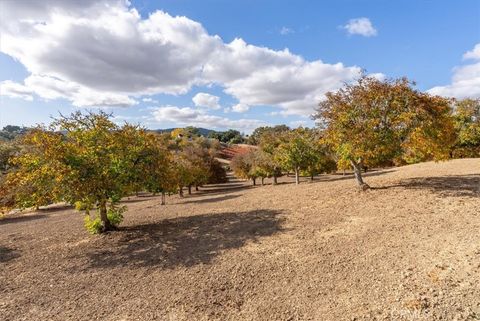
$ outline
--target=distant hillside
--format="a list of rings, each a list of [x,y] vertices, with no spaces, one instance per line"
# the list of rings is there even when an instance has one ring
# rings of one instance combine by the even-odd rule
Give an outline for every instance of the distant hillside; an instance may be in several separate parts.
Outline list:
[[[245,144],[234,144],[230,145],[222,143],[222,148],[220,152],[220,158],[230,161],[232,158],[239,154],[243,154],[248,152],[253,149],[257,149],[259,147]]]

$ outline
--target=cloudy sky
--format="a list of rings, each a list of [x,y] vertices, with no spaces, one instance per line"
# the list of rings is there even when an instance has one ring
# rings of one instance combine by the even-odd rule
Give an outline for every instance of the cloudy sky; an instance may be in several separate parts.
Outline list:
[[[117,122],[127,121],[142,124],[150,128],[164,128],[190,125],[218,129],[234,128],[248,133],[257,126],[284,123],[293,127],[313,124],[309,116],[327,91],[337,90],[344,82],[354,81],[362,70],[378,77],[393,77],[406,76],[416,81],[419,89],[440,95],[459,97],[480,97],[480,0],[408,0],[396,1],[374,0],[286,1],[245,0],[241,1],[159,0],[0,0],[0,127],[8,124],[29,125],[49,122],[50,117],[80,109],[95,110],[101,108],[113,113]]]

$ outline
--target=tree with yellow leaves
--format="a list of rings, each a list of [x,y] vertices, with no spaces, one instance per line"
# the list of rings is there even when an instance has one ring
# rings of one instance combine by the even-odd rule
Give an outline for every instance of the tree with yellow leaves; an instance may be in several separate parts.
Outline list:
[[[448,158],[450,149],[455,137],[450,105],[450,101],[443,98],[426,94],[413,89],[414,84],[405,78],[390,80],[379,80],[373,77],[363,76],[355,83],[346,85],[336,92],[326,93],[326,99],[320,103],[317,112],[313,117],[324,131],[324,140],[333,150],[337,155],[340,164],[350,163],[353,168],[358,185],[363,189],[370,188],[363,180],[362,171],[366,166],[371,167],[392,164],[396,162],[415,162],[425,160],[439,160]]]
[[[87,228],[92,232],[98,233],[114,229],[121,221],[124,208],[117,206],[120,199],[134,191],[151,185],[151,177],[161,180],[165,177],[157,175],[168,161],[165,151],[157,146],[154,137],[141,128],[127,124],[119,126],[112,122],[109,115],[103,112],[82,114],[78,111],[69,116],[62,116],[54,121],[50,128],[37,128],[26,135],[23,140],[24,151],[13,159],[16,169],[8,174],[3,188],[12,188],[16,191],[14,205],[21,208],[45,205],[58,201],[65,201],[71,204],[77,203],[79,208],[84,209],[87,215],[85,221]],[[96,216],[92,219],[89,215],[91,209],[96,209]]]

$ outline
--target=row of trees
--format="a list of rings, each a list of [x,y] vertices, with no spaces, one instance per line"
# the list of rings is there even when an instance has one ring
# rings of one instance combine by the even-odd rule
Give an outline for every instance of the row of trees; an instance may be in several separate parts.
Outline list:
[[[226,172],[215,158],[220,147],[219,139],[198,137],[192,128],[174,130],[170,133],[156,134],[134,125],[126,124],[119,126],[112,122],[108,114],[101,113],[77,113],[55,120],[50,127],[38,127],[28,131],[12,142],[0,144],[0,168],[2,172],[0,190],[0,204],[3,209],[37,207],[61,201],[67,202],[86,212],[86,225],[91,231],[99,232],[111,229],[120,223],[124,209],[118,206],[121,198],[142,191],[162,194],[163,203],[166,194],[178,192],[182,196],[185,188],[190,193],[193,188],[212,182],[226,181]],[[297,185],[301,174],[311,176],[339,169],[353,168],[359,187],[366,190],[369,186],[363,181],[362,172],[365,168],[400,165],[428,160],[439,160],[455,157],[478,157],[480,152],[480,102],[476,100],[456,101],[420,92],[414,89],[414,84],[406,79],[381,80],[365,76],[355,83],[346,85],[336,92],[327,94],[313,117],[317,123],[317,129],[300,128],[293,130],[284,125],[257,128],[248,139],[253,145],[249,151],[232,159],[231,166],[237,176],[255,181],[271,177],[275,185],[278,177],[286,173],[295,173]],[[226,139],[234,140],[238,132],[224,132]]]
[[[249,138],[256,148],[236,157],[232,162],[232,168],[238,176],[255,181],[258,178],[273,177],[275,183],[277,177],[286,172],[294,172],[298,185],[300,172],[310,176],[336,169],[353,169],[358,185],[363,189],[370,188],[363,180],[362,173],[366,168],[392,166],[431,160],[442,160],[454,157],[480,157],[480,101],[469,99],[457,101],[427,94],[413,89],[414,84],[405,78],[390,80],[381,80],[371,77],[363,76],[357,83],[346,85],[335,93],[328,93],[325,100],[321,102],[313,118],[317,123],[317,128],[312,130],[303,128],[291,130],[285,125],[257,128]]]
[[[102,232],[113,228],[120,223],[124,209],[118,206],[120,198],[142,191],[162,194],[162,204],[165,199],[165,194],[178,192],[183,196],[184,187],[190,192],[192,187],[208,183],[225,181],[227,175],[215,157],[218,150],[218,142],[200,137],[191,137],[174,132],[170,134],[157,135],[137,126],[128,124],[119,127],[110,120],[110,115],[101,112],[84,114],[78,112],[67,117],[63,116],[53,122],[49,128],[39,127],[31,130],[21,138],[8,159],[0,190],[3,209],[37,207],[63,201],[69,203],[86,212],[86,226],[93,232]],[[93,217],[89,217],[92,210],[95,210]]]
[[[336,166],[327,146],[323,143],[318,130],[301,128],[290,130],[287,126],[278,131],[278,128],[264,128],[258,138],[258,146],[255,148],[251,148],[248,152],[237,155],[232,160],[231,167],[236,176],[247,179],[252,179],[254,186],[256,183],[256,179],[260,177],[262,186],[265,178],[273,178],[273,184],[277,184],[277,178],[287,172],[294,173],[296,184],[299,184],[299,176],[302,174],[310,176],[312,180],[315,175],[335,170]]]

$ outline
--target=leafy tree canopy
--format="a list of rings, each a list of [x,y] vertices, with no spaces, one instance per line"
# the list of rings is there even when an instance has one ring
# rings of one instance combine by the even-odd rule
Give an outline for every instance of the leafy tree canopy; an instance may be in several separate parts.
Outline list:
[[[414,162],[433,159],[437,160],[447,158],[454,136],[453,125],[449,100],[419,92],[412,88],[414,84],[405,78],[390,80],[379,80],[372,77],[362,76],[357,83],[346,85],[335,93],[326,93],[326,99],[320,103],[317,112],[313,117],[319,126],[325,132],[324,140],[338,156],[340,162],[349,162],[354,168],[359,186],[368,187],[363,181],[360,170],[365,166],[378,166],[395,163],[408,162]]]

